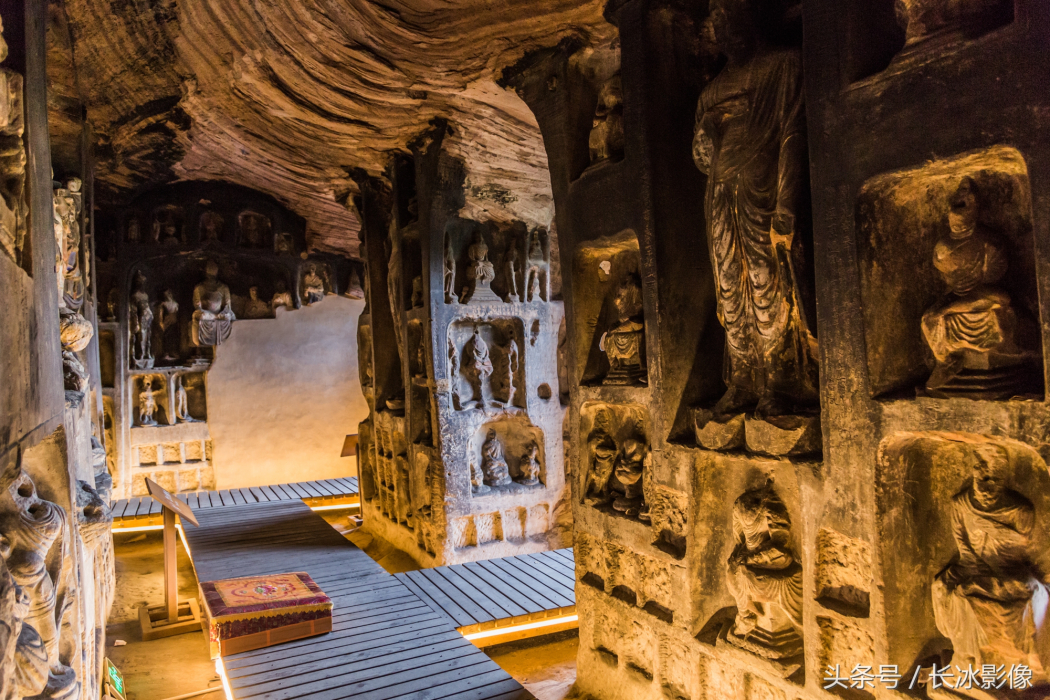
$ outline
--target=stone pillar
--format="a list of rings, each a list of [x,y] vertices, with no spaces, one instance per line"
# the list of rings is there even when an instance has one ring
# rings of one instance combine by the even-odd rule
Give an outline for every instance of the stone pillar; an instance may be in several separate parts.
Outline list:
[[[363,463],[375,473],[363,476],[365,526],[429,567],[568,546],[568,513],[561,433],[564,412],[557,389],[557,341],[563,306],[553,298],[550,252],[555,232],[520,221],[479,221],[461,217],[465,183],[463,162],[447,149],[451,128],[440,124],[412,144],[411,156],[395,156],[388,173],[392,185],[387,220],[374,210],[386,202],[375,185],[363,187],[365,248],[367,262],[375,408],[371,429],[372,451]],[[397,357],[400,373],[395,377],[386,363]]]

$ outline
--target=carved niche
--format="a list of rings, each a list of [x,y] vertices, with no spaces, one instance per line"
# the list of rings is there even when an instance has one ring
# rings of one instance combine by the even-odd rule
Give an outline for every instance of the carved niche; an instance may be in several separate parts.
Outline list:
[[[648,409],[640,405],[623,405],[598,402],[587,402],[581,408],[580,438],[585,441],[586,451],[582,456],[583,462],[581,493],[582,502],[605,512],[649,522],[653,491],[652,476],[652,457],[650,453]]]
[[[1042,394],[1041,340],[1036,321],[1038,314],[1031,192],[1027,165],[1021,153],[1012,147],[996,146],[873,177],[864,183],[858,196],[856,211],[868,374],[872,395],[877,398],[933,397],[996,400]]]
[[[576,346],[588,355],[579,359],[578,366],[584,367],[581,383],[588,385],[602,384],[615,385],[645,385],[648,381],[645,352],[644,317],[640,279],[640,255],[637,239],[633,231],[625,230],[616,235],[592,240],[578,248],[574,262],[574,303],[577,309],[576,320],[578,337],[585,340]]]
[[[1028,445],[1005,438],[965,433],[916,432],[891,435],[880,444],[877,465],[877,539],[883,559],[887,624],[891,630],[907,630],[907,634],[890,634],[888,649],[889,663],[967,667],[1026,665],[1033,671],[1032,682],[1045,693],[1049,685],[1045,667],[1050,658],[1045,612],[1050,602],[1047,584],[1049,523],[1043,521],[1050,510],[1050,474],[1043,458]]]
[[[454,408],[460,410],[485,407],[506,409],[525,408],[524,343],[524,326],[519,318],[478,321],[462,320],[450,325],[448,332],[450,389]]]
[[[512,493],[531,488],[541,488],[546,481],[544,451],[544,438],[542,430],[531,423],[526,415],[505,415],[493,421],[486,422],[477,429],[467,445],[467,460],[470,470],[473,495],[483,495],[491,492]]]
[[[605,161],[618,161],[623,159],[625,143],[623,120],[623,91],[620,73],[616,73],[602,84],[599,94],[592,127],[589,137],[590,162],[594,164]]]
[[[153,210],[152,216],[151,243],[172,246],[176,246],[185,243],[183,231],[184,219],[183,208],[176,205],[163,205]]]
[[[725,638],[728,643],[777,663],[786,677],[793,676],[802,665],[803,649],[802,625],[803,577],[801,561],[795,544],[798,538],[792,531],[792,523],[786,507],[770,481],[744,492],[734,503],[732,512],[733,550],[727,563],[726,584],[737,605],[736,617],[725,632]]]
[[[272,225],[269,217],[253,211],[243,211],[238,216],[238,246],[249,248],[269,248],[272,240]]]

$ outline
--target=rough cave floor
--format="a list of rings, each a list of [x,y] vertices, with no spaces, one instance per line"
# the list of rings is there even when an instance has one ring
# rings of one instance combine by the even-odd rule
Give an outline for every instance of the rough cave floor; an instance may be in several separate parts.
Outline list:
[[[200,696],[204,700],[222,698],[222,691],[202,631],[148,642],[142,641],[138,621],[138,607],[147,603],[155,605],[163,602],[163,553],[162,532],[115,533],[116,577],[115,600],[107,628],[106,654],[125,676],[128,700],[163,700],[186,693],[215,688],[216,692]],[[568,697],[576,676],[577,636],[574,631],[485,649],[487,654],[540,700],[562,700]],[[418,568],[409,555],[380,540],[353,530],[353,525],[344,512],[322,512],[326,520],[391,573],[397,573]],[[180,599],[197,595],[197,582],[190,560],[180,542],[178,557]],[[126,646],[114,646],[117,640],[125,640]]]

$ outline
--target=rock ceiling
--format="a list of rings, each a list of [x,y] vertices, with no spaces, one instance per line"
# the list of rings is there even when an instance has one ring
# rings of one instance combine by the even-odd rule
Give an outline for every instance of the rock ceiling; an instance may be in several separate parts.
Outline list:
[[[574,34],[590,44],[609,43],[616,30],[602,19],[603,0],[129,0],[64,0],[64,9],[52,7],[50,70],[55,101],[77,91],[96,138],[97,174],[102,201],[119,201],[150,185],[177,179],[225,179],[270,193],[306,219],[312,248],[356,254],[358,221],[346,199],[356,188],[348,173],[357,166],[377,176],[383,172],[392,150],[402,149],[438,116],[458,127],[450,148],[467,161],[468,214],[546,224],[553,214],[544,150],[536,122],[523,102],[494,83],[499,71],[528,53]],[[73,137],[60,114],[51,128],[57,149]],[[61,54],[61,46],[71,47],[71,56]]]

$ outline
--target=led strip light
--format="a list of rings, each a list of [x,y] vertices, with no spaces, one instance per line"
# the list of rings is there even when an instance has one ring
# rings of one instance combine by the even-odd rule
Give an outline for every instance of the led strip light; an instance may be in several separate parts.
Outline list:
[[[578,614],[570,615],[517,625],[486,630],[463,635],[466,639],[471,641],[481,639],[509,634],[532,629],[535,629],[573,622],[578,622]]]

